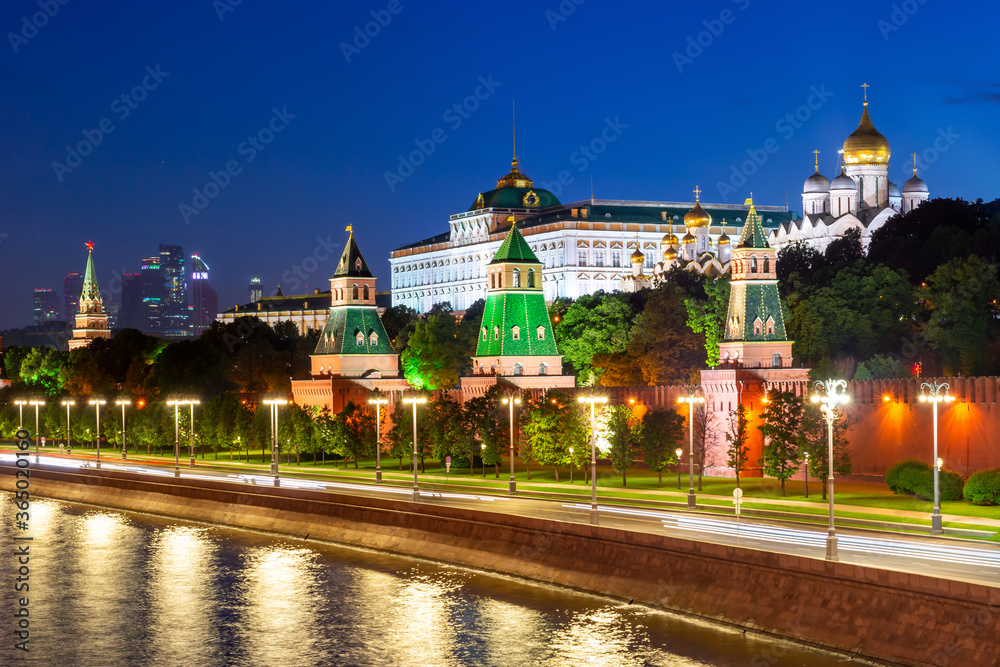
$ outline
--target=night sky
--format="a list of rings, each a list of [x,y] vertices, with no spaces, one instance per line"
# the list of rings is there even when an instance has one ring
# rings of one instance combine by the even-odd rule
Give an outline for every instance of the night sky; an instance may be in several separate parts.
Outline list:
[[[120,272],[138,272],[140,259],[157,253],[159,243],[177,244],[205,258],[222,308],[247,301],[246,284],[256,268],[270,293],[280,280],[285,294],[327,287],[350,223],[380,285],[388,290],[388,253],[397,247],[446,231],[448,215],[465,209],[510,169],[512,99],[517,102],[517,150],[523,170],[542,188],[563,176],[568,185],[551,188],[564,203],[589,197],[591,176],[597,198],[688,201],[697,183],[708,202],[742,202],[751,189],[758,203],[801,209],[801,182],[813,172],[813,149],[821,150],[821,173],[834,177],[838,150],[859,121],[867,81],[873,121],[893,147],[890,177],[899,185],[910,175],[911,152],[928,157],[921,172],[934,197],[998,198],[1000,82],[995,34],[1000,10],[995,3],[900,2],[770,3],[754,0],[677,3],[613,3],[600,0],[445,4],[405,0],[358,2],[268,2],[264,0],[180,0],[166,1],[5,0],[0,4],[3,158],[0,162],[0,329],[31,324],[32,287],[61,288],[65,273],[84,270],[87,240],[93,240],[101,287],[114,292]],[[400,158],[417,150],[425,146],[412,173],[390,187],[385,172],[400,172]],[[102,126],[113,127],[85,157],[68,154]],[[743,184],[732,173],[753,155],[761,162]],[[335,248],[303,282],[293,270]],[[212,200],[196,200],[212,174],[224,187],[208,187]],[[579,152],[592,143],[604,152]],[[740,185],[723,193],[719,183]]]

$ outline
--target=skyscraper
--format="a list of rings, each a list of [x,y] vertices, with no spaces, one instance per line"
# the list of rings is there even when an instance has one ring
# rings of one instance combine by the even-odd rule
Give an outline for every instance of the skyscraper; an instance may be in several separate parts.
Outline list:
[[[183,248],[179,246],[160,244],[159,249],[161,278],[163,287],[161,323],[162,333],[172,336],[181,336],[190,334],[187,309],[188,303]]]
[[[141,273],[124,273],[121,278],[122,291],[121,296],[121,305],[117,326],[122,329],[127,328],[137,329],[141,331],[146,329],[145,313],[143,309]]]
[[[158,333],[162,331],[163,284],[159,255],[142,260],[140,275],[140,294],[142,313],[141,324],[140,328],[147,333]]]
[[[251,278],[248,289],[250,303],[256,303],[263,297],[262,286],[260,277],[255,275]]]
[[[192,292],[193,310],[192,325],[193,331],[196,335],[210,326],[218,314],[218,296],[209,283],[209,266],[197,255],[192,255]]]
[[[34,288],[34,296],[33,323],[37,325],[49,322],[58,321],[60,318],[60,307],[57,293],[53,289],[45,288]]]
[[[73,322],[79,307],[79,299],[82,291],[83,281],[83,274],[79,272],[69,272],[64,279],[64,302],[63,317],[66,322]]]

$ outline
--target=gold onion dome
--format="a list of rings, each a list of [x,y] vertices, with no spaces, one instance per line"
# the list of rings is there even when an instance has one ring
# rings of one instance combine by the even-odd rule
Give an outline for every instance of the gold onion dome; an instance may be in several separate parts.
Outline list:
[[[868,112],[868,104],[866,100],[859,127],[846,140],[843,145],[843,160],[845,164],[888,164],[891,155],[889,143],[885,137],[875,129]]]
[[[635,251],[631,254],[630,258],[632,263],[639,263],[643,262],[645,258],[644,254],[640,251],[638,246]]]
[[[684,244],[691,244],[695,243],[696,238],[689,232],[683,237],[682,242]]]
[[[723,231],[719,238],[718,237],[717,245],[730,245],[731,241],[730,237]]]
[[[711,215],[706,212],[700,205],[697,200],[695,205],[684,217],[684,223],[687,228],[704,228],[709,226],[712,221]]]
[[[524,173],[519,170],[517,157],[513,156],[511,170],[505,177],[497,181],[497,189],[512,187],[517,188],[533,188],[533,182]]]
[[[666,261],[677,260],[677,253],[675,248],[671,246],[664,251],[664,260]]]
[[[676,246],[679,242],[678,237],[672,232],[671,232],[663,236],[661,240],[661,247],[664,247],[672,245]]]

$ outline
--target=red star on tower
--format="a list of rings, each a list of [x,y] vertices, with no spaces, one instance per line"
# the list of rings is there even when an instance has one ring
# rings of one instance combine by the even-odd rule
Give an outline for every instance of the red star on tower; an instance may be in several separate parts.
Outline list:
[[[93,246],[94,246],[93,242],[89,241],[86,244],[88,250],[92,250]]]

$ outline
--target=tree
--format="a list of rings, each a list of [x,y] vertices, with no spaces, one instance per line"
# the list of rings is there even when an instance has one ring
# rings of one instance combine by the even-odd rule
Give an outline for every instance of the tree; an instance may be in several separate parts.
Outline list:
[[[822,480],[822,498],[827,499],[829,436],[827,422],[818,405],[805,402],[801,429],[802,437],[802,453],[808,453],[808,474]],[[840,413],[834,424],[834,473],[839,474],[851,474],[851,464],[848,441],[846,435],[851,422]]]
[[[702,485],[704,469],[706,464],[707,446],[715,427],[715,416],[708,408],[706,402],[695,405],[694,412],[694,460],[698,465],[698,491],[702,492]]]
[[[472,445],[473,449],[480,447],[483,457],[484,465],[494,465],[495,475],[499,479],[499,466],[503,455],[507,450],[509,442],[509,416],[506,409],[502,409],[501,396],[503,392],[499,385],[494,385],[482,396],[467,400],[464,405],[465,418],[468,430],[473,436]],[[486,444],[485,448],[479,446]]]
[[[345,458],[352,458],[357,470],[359,458],[372,454],[372,444],[375,438],[375,414],[366,407],[359,406],[352,401],[348,401],[339,415],[335,423],[334,440],[337,453]],[[301,424],[299,436],[305,436],[305,424]]]
[[[521,450],[522,456],[529,452],[526,462],[532,458],[544,465],[553,465],[556,481],[560,481],[558,467],[569,464],[568,448],[573,446],[575,450],[585,446],[587,442],[587,432],[582,413],[570,396],[558,390],[553,390],[537,398],[530,399],[520,414],[521,438],[529,444],[528,448]]]
[[[631,327],[641,308],[632,303],[626,294],[620,293],[606,295],[602,293],[582,296],[570,305],[555,327],[555,333],[565,360],[576,370],[579,384],[584,386],[596,384],[601,371],[593,366],[595,355],[606,355],[625,352],[629,344]]]
[[[414,388],[426,390],[449,389],[457,385],[461,372],[474,352],[474,336],[470,342],[468,332],[459,328],[459,324],[448,308],[439,308],[437,312],[430,312],[426,318],[417,321],[406,348],[402,353],[400,359],[407,380]]]
[[[476,453],[472,446],[472,433],[466,427],[463,407],[451,399],[446,393],[427,404],[427,414],[423,425],[430,442],[432,455],[439,460],[443,460],[450,455],[469,459],[470,472],[473,468],[473,460]]]
[[[608,421],[608,436],[610,447],[608,454],[614,471],[622,475],[623,487],[627,485],[627,470],[632,464],[638,454],[640,441],[639,432],[639,425],[634,418],[629,405],[617,405],[610,408],[610,417]]]
[[[19,368],[19,375],[22,383],[33,390],[40,391],[49,396],[57,395],[62,386],[61,375],[66,355],[53,348],[36,347],[30,349],[24,357]]]
[[[853,376],[855,380],[886,379],[909,378],[912,374],[910,365],[903,360],[884,355],[876,355],[867,361],[859,363]],[[845,374],[835,374],[842,377]]]
[[[853,226],[841,236],[830,242],[824,253],[824,265],[832,267],[852,263],[865,257],[861,229]]]
[[[397,342],[397,338],[400,332],[418,319],[418,315],[414,309],[404,305],[393,305],[385,310],[381,318],[381,320],[388,336],[395,346]],[[397,352],[401,351],[401,347],[396,347]]]
[[[729,414],[729,425],[726,435],[728,445],[727,452],[727,465],[735,470],[737,488],[740,487],[741,473],[746,467],[749,450],[748,440],[749,436],[748,428],[749,424],[746,407],[741,403]]]
[[[720,277],[706,279],[703,287],[705,295],[704,299],[688,297],[685,302],[688,317],[687,324],[692,331],[705,336],[705,344],[706,362],[709,367],[719,366],[719,344],[723,339],[727,314],[730,289],[730,284],[728,274]]]
[[[684,418],[673,410],[669,409],[647,411],[642,420],[639,436],[644,461],[650,469],[658,473],[658,486],[662,488],[662,472],[669,465],[677,463],[676,448],[682,443],[684,434]]]
[[[804,401],[790,392],[781,392],[770,397],[762,415],[763,423],[758,427],[765,440],[762,457],[759,461],[765,474],[780,480],[781,484],[782,496],[785,496],[785,481],[795,474],[800,458],[800,448],[803,443],[802,429],[804,414]]]

